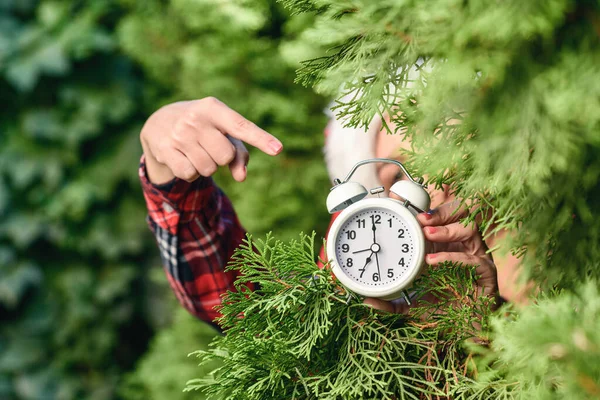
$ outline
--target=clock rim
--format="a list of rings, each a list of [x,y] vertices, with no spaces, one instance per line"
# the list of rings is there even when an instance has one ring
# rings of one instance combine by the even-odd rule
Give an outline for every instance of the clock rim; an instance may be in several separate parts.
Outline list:
[[[419,275],[422,271],[424,265],[426,242],[421,226],[413,213],[399,201],[391,198],[372,198],[370,199],[365,199],[351,205],[342,211],[339,216],[335,219],[330,229],[326,239],[326,245],[328,260],[334,274],[343,286],[355,293],[368,297],[391,299],[402,296],[402,291],[410,287],[412,283]],[[383,290],[379,288],[369,288],[359,284],[348,276],[339,265],[337,261],[337,256],[335,252],[335,245],[338,232],[351,216],[365,209],[376,207],[388,208],[400,215],[406,223],[413,226],[416,236],[415,241],[419,241],[421,245],[415,246],[417,250],[415,255],[414,268],[404,279]]]

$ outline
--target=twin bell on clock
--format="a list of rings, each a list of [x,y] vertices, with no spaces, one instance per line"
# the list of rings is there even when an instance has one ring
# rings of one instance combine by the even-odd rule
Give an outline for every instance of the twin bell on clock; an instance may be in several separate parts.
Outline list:
[[[415,180],[400,162],[390,159],[375,158],[362,161],[356,164],[343,181],[336,179],[327,199],[327,208],[330,213],[342,211],[333,223],[327,236],[327,252],[333,272],[342,284],[348,289],[360,295],[388,300],[396,299],[404,296],[408,302],[406,291],[425,268],[425,256],[428,245],[416,217],[418,213],[429,210],[430,198],[422,183],[423,179]],[[350,180],[355,171],[363,165],[371,163],[390,163],[400,167],[408,179],[395,182],[389,190],[401,199],[387,197],[367,198],[367,189],[359,183]],[[370,194],[378,194],[384,192],[384,187],[370,188]]]

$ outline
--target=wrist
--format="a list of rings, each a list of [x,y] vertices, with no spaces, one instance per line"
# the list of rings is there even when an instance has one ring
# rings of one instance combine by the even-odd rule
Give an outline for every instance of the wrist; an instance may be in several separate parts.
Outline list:
[[[146,172],[148,179],[152,184],[159,185],[164,184],[174,179],[176,177],[172,172],[169,167],[164,164],[160,163],[152,153],[149,148],[149,146],[145,140],[142,135],[141,142],[144,156],[145,160]]]

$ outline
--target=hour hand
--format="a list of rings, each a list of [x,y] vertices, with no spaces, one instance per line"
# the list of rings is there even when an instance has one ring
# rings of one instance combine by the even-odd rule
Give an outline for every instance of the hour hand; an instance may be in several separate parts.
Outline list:
[[[360,272],[361,270],[360,278],[362,279],[364,273],[366,269],[366,267],[371,260],[371,258],[373,254],[373,252],[371,252],[371,253],[367,258],[365,263],[362,269],[359,269]]]

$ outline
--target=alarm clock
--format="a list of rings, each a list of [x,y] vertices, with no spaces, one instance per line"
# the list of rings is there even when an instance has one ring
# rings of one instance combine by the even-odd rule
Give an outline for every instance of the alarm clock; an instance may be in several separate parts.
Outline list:
[[[430,198],[423,184],[423,178],[415,180],[398,160],[376,158],[362,161],[356,164],[343,181],[336,179],[327,199],[327,208],[330,213],[342,211],[332,224],[326,239],[326,248],[332,271],[342,285],[354,293],[364,296],[391,300],[403,297],[410,303],[406,290],[411,286],[413,281],[426,269],[425,257],[430,245],[424,237],[421,226],[416,218],[417,213],[429,210]],[[409,179],[399,181],[393,184],[389,191],[399,196],[400,200],[388,197],[367,198],[367,189],[360,184],[349,180],[360,166],[370,163],[389,163],[398,165]],[[383,187],[370,188],[370,194],[379,194],[385,191]]]

